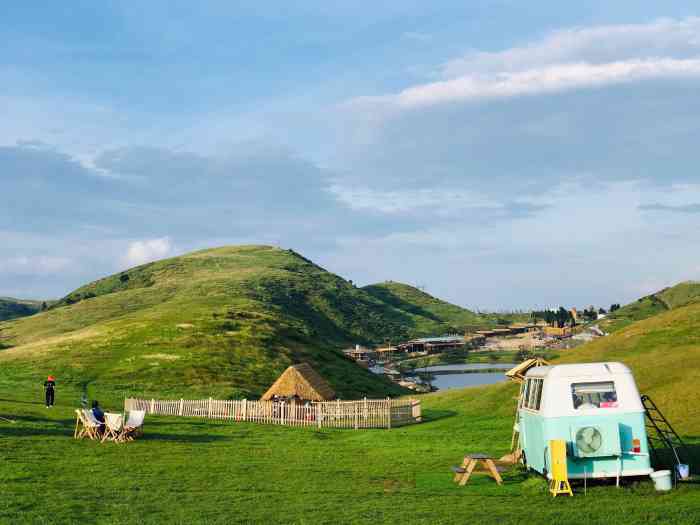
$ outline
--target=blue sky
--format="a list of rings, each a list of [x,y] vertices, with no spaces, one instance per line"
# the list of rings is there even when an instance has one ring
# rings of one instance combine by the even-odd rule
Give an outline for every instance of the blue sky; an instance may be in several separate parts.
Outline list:
[[[329,269],[362,284],[389,279],[423,285],[431,293],[472,308],[499,309],[625,302],[680,280],[700,278],[700,119],[700,14],[692,2],[583,2],[576,6],[553,2],[401,2],[326,2],[80,2],[62,3],[17,2],[2,9],[0,60],[0,296],[58,297],[89,280],[153,259],[222,244],[264,243],[296,248]]]

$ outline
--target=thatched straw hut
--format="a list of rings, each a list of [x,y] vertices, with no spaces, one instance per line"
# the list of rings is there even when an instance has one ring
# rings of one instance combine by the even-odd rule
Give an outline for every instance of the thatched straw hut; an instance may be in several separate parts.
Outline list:
[[[262,397],[261,400],[271,400],[274,398],[291,399],[301,401],[325,401],[335,399],[335,393],[326,381],[307,363],[303,363],[288,367]]]

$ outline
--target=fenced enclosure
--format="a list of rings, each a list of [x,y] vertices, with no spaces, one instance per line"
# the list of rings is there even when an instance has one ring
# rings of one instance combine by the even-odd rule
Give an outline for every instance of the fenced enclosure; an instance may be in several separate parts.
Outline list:
[[[151,400],[127,398],[124,406],[125,410],[144,410],[147,414],[190,417],[198,417],[294,426],[305,426],[321,428],[389,428],[421,422],[421,405],[419,400],[407,399],[365,399],[354,401],[337,401],[315,402],[305,405],[298,403],[267,401],[231,400],[215,400],[210,398],[202,400]]]

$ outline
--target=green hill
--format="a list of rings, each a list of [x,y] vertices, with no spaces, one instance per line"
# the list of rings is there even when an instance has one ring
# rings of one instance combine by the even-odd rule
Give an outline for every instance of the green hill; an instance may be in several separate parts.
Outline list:
[[[451,332],[461,332],[466,327],[488,323],[486,319],[471,311],[450,303],[440,300],[425,292],[409,285],[392,281],[365,286],[362,289],[379,300],[398,309],[414,314],[422,325],[417,328],[426,333],[431,332],[435,335]]]
[[[641,298],[634,302],[627,305],[612,313],[604,320],[600,324],[603,329],[609,332],[614,332],[634,322],[646,319],[665,312],[696,302],[700,299],[700,282],[687,281]]]
[[[24,300],[6,297],[0,297],[0,321],[9,320],[32,315],[40,311],[42,303],[41,301]]]
[[[400,394],[403,390],[345,359],[339,349],[353,343],[371,343],[441,332],[448,321],[438,312],[429,312],[416,305],[390,303],[321,268],[292,251],[262,246],[242,246],[206,250],[140,266],[83,286],[38,315],[0,324],[1,366],[17,377],[34,380],[50,372],[67,381],[134,394],[240,396],[255,397],[261,394],[285,367],[298,361],[309,361],[343,397]],[[450,305],[450,321],[462,309]]]

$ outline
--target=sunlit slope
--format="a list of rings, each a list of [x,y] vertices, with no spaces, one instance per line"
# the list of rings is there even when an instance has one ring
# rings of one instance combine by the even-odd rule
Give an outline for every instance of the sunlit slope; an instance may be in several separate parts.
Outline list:
[[[58,302],[50,310],[28,318],[0,324],[0,341],[7,349],[0,352],[2,371],[24,380],[35,380],[50,372],[66,380],[150,395],[205,394],[224,396],[256,396],[263,392],[287,365],[300,361],[311,361],[342,396],[399,394],[402,390],[343,358],[338,349],[345,345],[402,338],[438,330],[443,321],[413,309],[409,311],[383,301],[291,251],[262,246],[243,246],[206,250],[137,267],[83,286]]]
[[[647,319],[664,312],[700,301],[700,282],[687,281],[641,298],[634,302],[624,306],[611,314],[599,324],[607,331],[613,332],[631,324],[636,321]]]
[[[671,310],[632,324],[607,337],[599,339],[563,355],[559,362],[621,361],[632,368],[641,393],[650,395],[681,433],[700,437],[700,304],[692,304]]]

